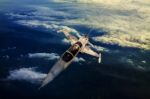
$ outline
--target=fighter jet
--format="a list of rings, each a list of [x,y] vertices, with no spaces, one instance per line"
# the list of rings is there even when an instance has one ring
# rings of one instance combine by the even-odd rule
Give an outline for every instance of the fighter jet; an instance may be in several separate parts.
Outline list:
[[[101,56],[100,52],[99,54],[92,50],[89,45],[91,45],[91,42],[90,44],[88,36],[81,36],[78,40],[78,38],[70,34],[70,31],[66,29],[62,29],[62,30],[57,31],[60,32],[58,33],[62,32],[70,42],[71,43],[71,47],[63,53],[59,60],[56,62],[49,72],[46,77],[43,81],[42,84],[39,89],[43,87],[53,80],[54,78],[69,66],[74,59],[79,53],[83,53],[91,55],[99,59],[98,60],[99,64],[101,61]]]

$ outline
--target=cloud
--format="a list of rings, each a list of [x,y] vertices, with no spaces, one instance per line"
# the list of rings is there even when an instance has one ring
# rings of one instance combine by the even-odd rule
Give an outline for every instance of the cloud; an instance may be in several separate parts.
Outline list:
[[[8,75],[7,80],[17,80],[21,81],[22,80],[27,81],[31,83],[37,83],[37,84],[41,83],[41,82],[46,76],[46,74],[38,72],[34,69],[36,68],[34,67],[30,68],[22,68],[14,70],[11,70],[9,73],[9,77]]]
[[[8,60],[10,57],[9,55],[5,55],[3,56],[1,57]]]
[[[49,60],[55,60],[60,58],[60,56],[56,53],[29,53],[28,56],[30,58],[39,58]],[[85,62],[85,59],[80,57],[74,57],[76,58],[72,61],[75,62]]]
[[[93,28],[100,30],[104,30],[106,33],[103,35],[93,38],[94,39],[99,42],[106,44],[114,45],[118,45],[124,47],[130,47],[143,49],[150,50],[150,24],[149,26],[150,18],[150,4],[149,0],[71,0],[71,2],[84,3],[91,3],[89,4],[74,4],[76,5],[70,8],[70,13],[74,14],[76,10],[79,13],[77,14],[78,18],[74,19],[67,20],[66,23],[71,25],[81,25]],[[62,0],[65,1],[70,1],[68,0]],[[80,7],[75,7],[78,6]]]
[[[54,35],[55,34],[57,33],[55,32],[59,33],[61,32],[56,32],[64,29],[65,29],[69,31],[71,31],[69,32],[76,36],[80,37],[81,36],[78,31],[74,29],[64,25],[57,25],[52,23],[48,21],[44,21],[34,20],[19,20],[15,22],[18,23],[18,24],[26,26],[36,28],[40,28],[38,27],[45,28],[43,30],[47,29],[53,31],[55,31]]]
[[[110,0],[54,0],[55,2],[74,2],[74,3],[105,3],[105,4],[114,4],[114,3],[117,3],[123,0],[112,0],[110,1]],[[128,0],[129,1],[129,0]],[[131,1],[131,0],[130,1]]]
[[[149,50],[150,48],[150,34],[148,33],[144,33],[144,35],[140,34],[132,35],[134,34],[121,34],[117,33],[115,34],[102,36],[100,37],[93,37],[93,40],[96,41],[109,44],[114,45],[118,45],[124,47],[130,47],[137,48],[141,48]]]
[[[63,44],[70,44],[70,43],[69,39],[68,41],[65,35],[61,32],[58,31],[63,30],[64,30],[64,29],[69,31],[70,34],[77,37],[81,37],[81,36],[78,31],[74,29],[64,25],[65,26],[61,25],[51,24],[50,22],[46,21],[32,20],[27,20],[29,21],[24,20],[20,20],[15,22],[18,23],[18,24],[33,28],[39,29],[39,28],[44,31],[53,31],[48,33],[50,33],[55,36],[59,36],[61,38],[56,37],[58,38],[53,37],[55,38],[47,39],[43,40],[45,39],[38,39],[41,40],[43,42],[59,43],[61,42]]]
[[[37,16],[35,15],[42,16],[48,16],[46,17],[51,16],[56,16],[54,17],[59,16],[68,16],[69,14],[64,12],[64,11],[57,10],[57,11],[54,9],[48,8],[50,7],[42,6],[33,5],[29,6],[31,10],[32,9],[37,10],[33,12],[30,13],[34,16]]]
[[[13,13],[6,13],[7,16],[9,16],[9,18],[14,19],[12,18],[17,18],[24,19],[30,16],[26,15],[23,15],[16,13],[17,14]]]
[[[59,3],[60,1],[60,3],[64,2],[75,3],[85,3],[86,5],[86,3],[90,4],[88,3],[93,4],[97,4],[110,5],[115,5],[123,3],[129,3],[127,4],[133,3],[146,4],[150,3],[149,2],[149,0],[49,0],[51,1]]]
[[[23,81],[21,80],[25,81],[35,84],[40,84],[42,81],[47,75],[47,74],[36,71],[36,67],[31,67],[29,68],[22,68],[9,71],[9,74],[6,79],[9,80],[14,80]],[[37,54],[35,55],[31,55],[32,59],[34,57],[40,57],[41,58],[45,56],[47,57],[48,54],[43,55],[45,54]],[[84,62],[86,61],[82,58],[77,58],[77,56],[74,60],[74,62]],[[54,59],[58,58],[54,56],[55,57],[51,57],[51,60]]]
[[[46,28],[50,30],[54,30],[59,29],[54,27],[53,28],[54,24],[58,26],[74,26],[72,25],[79,26],[83,26],[92,28],[96,29],[100,31],[103,30],[105,31],[104,35],[99,36],[92,39],[96,39],[96,41],[106,44],[114,45],[118,45],[124,47],[131,47],[149,50],[150,48],[150,24],[149,26],[150,20],[150,4],[149,0],[49,0],[50,4],[52,2],[64,2],[66,3],[61,3],[59,4],[59,8],[53,5],[54,6],[34,5],[28,5],[29,9],[34,9],[27,13],[28,15],[23,15],[20,13],[11,13],[10,16],[21,17],[22,19],[17,21],[18,24],[28,25],[32,27],[42,27]],[[64,9],[64,5],[66,6]],[[84,4],[79,4],[82,3]],[[63,9],[58,9],[61,8]],[[76,13],[75,15],[73,14]]]
[[[23,19],[28,20],[35,19],[48,21],[47,20],[50,22],[54,21],[52,20],[57,20],[62,21],[58,18],[62,17],[60,18],[64,18],[70,15],[69,14],[69,13],[59,10],[56,10],[54,6],[54,8],[52,8],[42,5],[30,4],[32,5],[29,5],[23,6],[21,12],[20,10],[16,12],[17,11],[6,12],[8,13],[4,14],[11,18],[17,20]],[[26,14],[22,13],[23,10],[24,12],[25,10]]]
[[[61,41],[66,44],[70,44],[70,41],[67,39],[65,38]]]
[[[60,34],[56,32],[58,31],[65,28],[70,30],[72,34],[78,36],[80,35],[78,31],[83,30],[87,32],[84,27],[88,28],[92,28],[96,30],[97,36],[93,37],[92,36],[94,36],[91,32],[90,36],[91,34],[92,39],[89,40],[93,40],[105,46],[106,47],[94,46],[94,48],[99,51],[106,52],[108,52],[110,56],[111,55],[115,53],[119,54],[121,58],[122,57],[126,56],[126,59],[119,58],[115,60],[118,61],[122,60],[122,64],[124,64],[125,59],[127,64],[128,63],[133,66],[138,66],[138,65],[134,63],[142,64],[137,62],[134,56],[134,58],[130,58],[129,54],[125,55],[123,50],[118,48],[114,48],[113,45],[117,45],[123,47],[128,47],[142,49],[146,50],[150,50],[150,4],[149,0],[49,0],[49,6],[41,4],[42,5],[27,5],[27,6],[26,10],[22,9],[21,12],[26,12],[24,13],[20,13],[20,11],[15,11],[8,14],[9,17],[13,17],[14,18],[16,23],[20,25],[29,26],[27,27],[39,29],[45,31],[50,31],[51,34],[56,35],[57,39],[49,39],[51,43],[52,42],[61,42],[66,44],[69,42],[63,37],[62,39],[58,40],[58,35],[61,35]],[[139,52],[135,52],[137,55],[137,57],[145,57],[144,55]],[[52,3],[50,2],[55,2],[54,1],[58,3]],[[25,11],[28,9],[30,11]],[[74,27],[76,27],[77,26],[76,30]],[[47,42],[47,39],[44,41]],[[112,45],[112,47],[110,46],[108,45]],[[141,65],[138,67],[142,66],[144,65]],[[146,63],[141,62],[144,64]],[[45,58],[48,59],[48,57]],[[59,3],[58,5],[56,4]],[[104,31],[103,33],[101,32]],[[139,56],[142,55],[144,56]]]
[[[85,59],[80,57],[76,57],[73,61],[76,62],[85,62]]]
[[[60,56],[56,53],[29,53],[28,56],[30,58],[40,58],[50,60],[55,60],[60,58]]]
[[[127,69],[128,68],[131,68],[142,71],[149,71],[150,70],[149,65],[148,63],[147,65],[147,61],[149,60],[143,60],[142,58],[138,57],[137,53],[134,53],[134,56],[133,56],[130,54],[132,56],[127,55],[130,53],[127,53],[128,54],[121,57],[119,56],[117,60],[119,62],[125,65]],[[132,53],[133,55],[133,52]]]
[[[24,5],[29,4],[27,5],[36,4],[41,4],[44,3],[42,4],[48,3],[50,3],[48,2],[53,0],[41,0],[43,1],[39,0],[33,0],[35,1],[29,0],[19,0],[21,1],[15,0],[0,0],[0,3],[5,5],[6,8],[6,4],[16,5],[15,6],[16,8],[16,6]],[[24,6],[20,6],[22,7]]]

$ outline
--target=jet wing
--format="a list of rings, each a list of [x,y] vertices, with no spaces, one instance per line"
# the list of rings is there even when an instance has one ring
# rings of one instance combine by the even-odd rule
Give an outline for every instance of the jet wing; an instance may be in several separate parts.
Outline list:
[[[58,31],[59,32],[65,33],[64,34],[70,42],[71,44],[72,45],[78,41],[78,39],[74,36],[69,33],[72,32],[66,29],[63,29]]]
[[[89,46],[85,46],[85,48],[80,52],[85,53],[91,55],[98,58],[98,62],[101,63],[101,54],[99,54],[92,50]]]

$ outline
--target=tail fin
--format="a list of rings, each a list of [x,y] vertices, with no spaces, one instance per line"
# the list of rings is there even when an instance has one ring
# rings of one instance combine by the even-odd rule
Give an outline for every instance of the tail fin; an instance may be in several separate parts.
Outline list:
[[[101,63],[101,54],[99,54],[98,63]]]

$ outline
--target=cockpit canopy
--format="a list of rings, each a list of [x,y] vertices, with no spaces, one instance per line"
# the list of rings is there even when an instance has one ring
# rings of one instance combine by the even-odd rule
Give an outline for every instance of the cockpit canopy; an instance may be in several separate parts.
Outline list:
[[[81,42],[77,42],[67,50],[62,57],[62,59],[66,62],[68,62],[72,60],[80,50],[82,46],[82,43]]]

